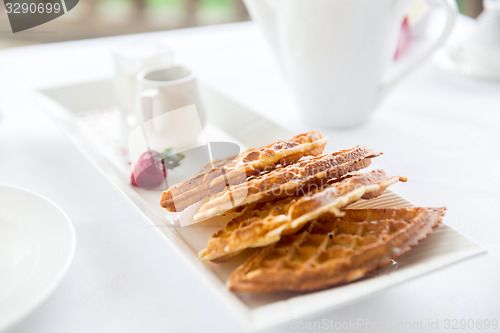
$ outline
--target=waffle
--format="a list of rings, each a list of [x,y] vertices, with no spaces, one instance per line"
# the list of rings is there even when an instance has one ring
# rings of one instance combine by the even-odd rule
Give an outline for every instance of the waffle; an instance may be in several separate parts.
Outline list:
[[[327,187],[303,196],[289,197],[271,202],[254,204],[245,207],[241,215],[230,221],[225,228],[212,235],[205,250],[200,253],[201,261],[214,260],[221,261],[229,258],[247,248],[264,246],[277,242],[284,235],[292,233],[304,226],[308,221],[312,220],[325,213],[329,212],[339,216],[343,215],[340,209],[361,198],[368,199],[378,196],[389,186],[398,181],[406,181],[405,177],[388,177],[383,170],[375,170],[365,174],[349,175],[339,179]]]
[[[346,283],[359,279],[378,268],[387,264],[409,250],[428,235],[439,225],[444,214],[445,208],[416,208],[346,210],[344,217],[337,217],[331,213],[320,216],[298,232],[284,237],[277,243],[260,249],[242,265],[233,272],[228,281],[229,290],[255,293],[289,291],[309,291]]]
[[[277,168],[272,171],[237,185],[228,187],[223,191],[211,197],[209,201],[202,205],[194,218],[197,222],[217,215],[234,208],[257,202],[268,201],[279,198],[307,193],[311,187],[319,188],[331,178],[337,178],[369,166],[372,158],[381,155],[368,148],[359,146],[353,148],[302,160],[294,164]]]
[[[288,140],[280,141],[264,147],[254,149],[250,149],[241,153],[222,167],[212,169],[186,181],[175,185],[162,193],[160,201],[161,206],[171,212],[182,211],[190,205],[221,191],[228,185],[235,185],[246,181],[249,176],[260,174],[264,170],[269,170],[273,169],[278,165],[287,165],[297,162],[301,157],[310,155],[315,156],[321,154],[328,139],[323,137],[320,132],[315,130],[295,136]]]

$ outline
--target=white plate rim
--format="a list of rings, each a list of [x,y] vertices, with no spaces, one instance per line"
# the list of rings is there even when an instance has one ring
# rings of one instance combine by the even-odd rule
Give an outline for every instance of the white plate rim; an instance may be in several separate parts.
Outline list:
[[[39,200],[49,207],[58,214],[61,220],[65,222],[64,227],[66,228],[66,232],[65,236],[69,236],[69,246],[66,253],[66,257],[58,270],[53,272],[51,281],[41,288],[37,294],[29,298],[28,302],[24,303],[22,307],[13,312],[12,316],[0,320],[0,331],[4,331],[16,324],[41,305],[54,291],[60,283],[68,270],[75,254],[76,244],[76,236],[74,227],[68,215],[56,204],[51,200],[46,197],[35,192],[18,186],[8,184],[0,183],[0,193],[5,191],[10,192],[15,191],[32,198]],[[33,281],[37,277],[34,273],[30,278],[29,281]]]

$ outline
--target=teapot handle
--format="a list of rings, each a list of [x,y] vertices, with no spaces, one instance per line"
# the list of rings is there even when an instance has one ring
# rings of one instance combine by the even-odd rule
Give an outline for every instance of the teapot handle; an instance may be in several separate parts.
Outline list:
[[[447,19],[446,24],[437,40],[432,43],[424,52],[411,62],[402,70],[397,74],[388,80],[380,84],[378,98],[380,100],[406,76],[420,65],[435,52],[438,48],[442,46],[450,34],[454,25],[458,12],[455,0],[434,0],[435,3],[442,2],[446,12]]]

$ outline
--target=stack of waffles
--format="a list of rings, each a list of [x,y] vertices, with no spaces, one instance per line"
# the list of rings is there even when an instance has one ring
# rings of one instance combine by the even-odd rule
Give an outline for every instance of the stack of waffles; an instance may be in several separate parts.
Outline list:
[[[194,218],[198,222],[223,214],[232,213],[233,219],[223,228],[211,236],[206,247],[200,254],[201,261],[223,262],[248,249],[255,248],[254,254],[231,274],[227,283],[230,290],[251,293],[316,290],[347,283],[364,277],[369,273],[389,263],[408,251],[431,233],[441,222],[445,208],[426,208],[420,207],[404,208],[348,209],[348,205],[362,199],[367,200],[380,196],[391,184],[407,181],[405,177],[388,175],[382,170],[360,172],[371,164],[371,159],[381,154],[363,146],[323,154],[327,139],[316,130],[259,148],[250,149],[229,160],[219,162],[190,180],[175,185],[162,193],[160,205],[169,211],[178,213],[194,203],[202,203]]]

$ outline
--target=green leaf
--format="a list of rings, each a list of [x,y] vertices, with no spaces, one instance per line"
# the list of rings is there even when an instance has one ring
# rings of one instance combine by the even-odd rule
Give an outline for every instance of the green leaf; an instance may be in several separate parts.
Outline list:
[[[181,153],[174,154],[172,151],[172,148],[167,148],[162,151],[162,161],[166,168],[169,169],[173,169],[177,167],[182,163],[180,163],[185,157],[185,155]]]

